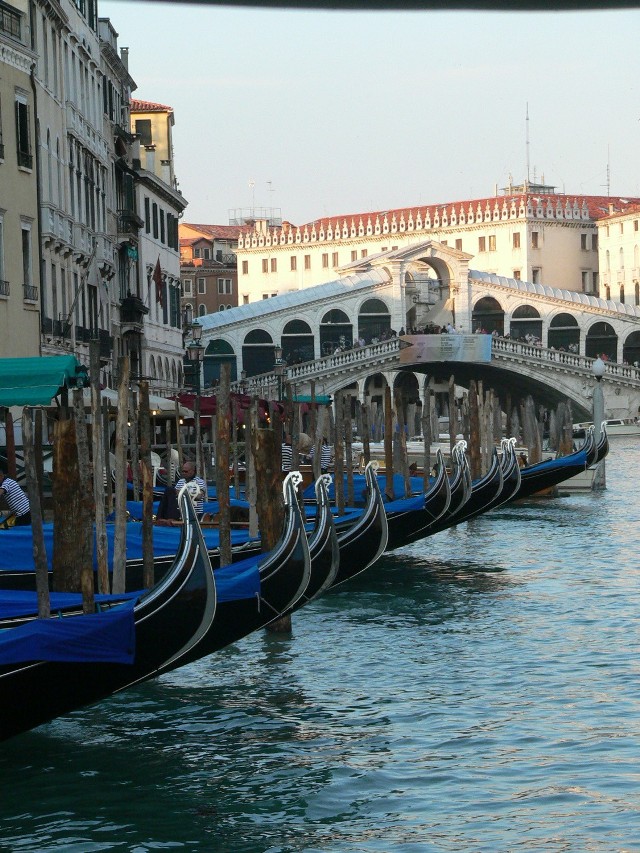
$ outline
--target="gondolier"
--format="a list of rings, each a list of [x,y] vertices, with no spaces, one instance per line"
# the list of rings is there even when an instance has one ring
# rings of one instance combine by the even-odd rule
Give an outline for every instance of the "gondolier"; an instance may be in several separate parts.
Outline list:
[[[11,513],[15,518],[15,525],[30,525],[31,521],[30,506],[28,497],[18,483],[7,475],[5,463],[0,463],[0,496],[4,497]]]

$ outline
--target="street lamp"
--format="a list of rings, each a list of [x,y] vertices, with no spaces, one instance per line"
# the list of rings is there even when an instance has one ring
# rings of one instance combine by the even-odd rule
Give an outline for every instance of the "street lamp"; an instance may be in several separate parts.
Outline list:
[[[274,367],[277,378],[278,386],[278,401],[281,401],[283,397],[284,373],[285,372],[286,362],[283,357],[283,352],[282,347],[276,345],[274,348]]]
[[[200,363],[202,362],[205,348],[201,341],[203,329],[202,325],[197,322],[193,322],[190,328],[192,341],[187,345],[187,354],[188,358],[196,367],[196,387],[199,394],[200,391]]]
[[[593,412],[594,436],[597,444],[600,436],[601,426],[604,419],[604,398],[601,380],[606,370],[606,366],[603,360],[598,356],[592,363],[592,370],[593,374],[596,379],[596,385],[593,392]]]
[[[193,363],[195,370],[195,387],[194,418],[196,449],[196,470],[199,475],[202,471],[202,462],[203,456],[201,442],[201,431],[200,418],[201,402],[200,398],[201,390],[201,363],[203,359],[205,348],[201,341],[203,329],[202,325],[195,321],[191,325],[191,334],[192,340],[186,348],[189,361]]]

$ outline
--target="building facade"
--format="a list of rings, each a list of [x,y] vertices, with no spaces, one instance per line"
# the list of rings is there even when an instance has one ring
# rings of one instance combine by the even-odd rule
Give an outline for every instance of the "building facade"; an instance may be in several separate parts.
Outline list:
[[[617,210],[640,200],[578,195],[572,196],[557,194],[552,186],[525,184],[520,187],[510,187],[500,196],[446,204],[324,218],[297,227],[284,221],[281,227],[272,227],[260,219],[244,230],[237,243],[239,304],[299,290],[332,279],[367,258],[429,240],[473,257],[473,267],[481,271],[595,295],[599,293],[598,219],[613,203]]]
[[[209,313],[227,310],[238,305],[237,272],[235,249],[237,245],[237,229],[226,226],[207,226],[208,233],[190,237],[180,237],[180,248],[182,289],[182,307],[184,320],[188,324],[194,319]],[[192,226],[186,226],[186,230],[190,230]],[[183,225],[179,229],[183,234]]]
[[[32,70],[37,57],[31,46],[31,34],[27,0],[11,0],[2,4],[0,19],[0,152],[0,327],[0,354],[6,356],[33,356],[39,354],[40,294],[39,241],[38,234],[39,211],[38,206],[36,123],[36,95],[33,84]]]
[[[630,204],[622,211],[618,210],[612,205],[609,213],[598,220],[598,239],[600,255],[602,294],[604,298],[627,304],[640,305],[640,204]]]

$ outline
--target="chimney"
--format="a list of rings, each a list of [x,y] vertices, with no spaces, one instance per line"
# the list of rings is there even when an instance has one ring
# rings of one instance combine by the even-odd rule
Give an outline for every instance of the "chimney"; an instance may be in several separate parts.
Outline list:
[[[126,70],[128,71],[129,47],[121,47],[120,52],[120,57],[123,64]]]

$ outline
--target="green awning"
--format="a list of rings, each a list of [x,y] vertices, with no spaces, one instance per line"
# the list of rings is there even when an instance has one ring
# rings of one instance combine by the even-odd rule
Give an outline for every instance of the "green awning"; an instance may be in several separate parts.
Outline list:
[[[87,368],[80,364],[74,355],[56,356],[16,358],[0,358],[0,406],[24,406],[49,405],[54,397],[58,395],[65,386],[71,389],[88,385]]]
[[[320,394],[315,396],[315,401],[317,405],[329,405],[332,401],[332,397],[329,395],[324,395]],[[295,402],[304,403],[312,403],[312,395],[294,395],[293,398]]]

